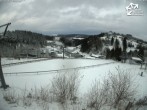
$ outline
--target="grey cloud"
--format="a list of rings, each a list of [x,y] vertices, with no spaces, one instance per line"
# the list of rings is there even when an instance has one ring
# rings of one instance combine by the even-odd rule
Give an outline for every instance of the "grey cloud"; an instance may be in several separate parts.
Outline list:
[[[142,36],[143,39],[147,40],[146,35],[147,34],[146,30],[147,26],[144,24],[147,24],[146,20],[147,16],[146,17],[147,13],[146,2],[145,4],[141,3],[139,3],[144,12],[144,16],[126,16],[126,12],[125,7],[129,4],[124,0],[102,0],[49,0],[23,0],[23,2],[19,3],[1,3],[0,1],[0,22],[1,24],[7,22],[12,22],[12,24],[10,28],[11,30],[20,29],[30,30],[39,32],[52,34],[59,33],[78,33],[95,34],[100,32],[109,31],[111,30],[114,31],[122,33],[128,33],[132,34],[136,36]]]

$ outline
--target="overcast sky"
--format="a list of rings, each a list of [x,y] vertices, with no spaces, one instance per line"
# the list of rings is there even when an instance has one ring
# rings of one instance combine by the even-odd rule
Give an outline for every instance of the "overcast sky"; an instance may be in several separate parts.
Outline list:
[[[75,33],[80,34],[98,34],[101,32],[105,32],[112,31],[121,33],[126,34],[131,34],[136,37],[143,39],[147,41],[147,6],[147,0],[132,0],[134,1],[128,0],[75,0],[0,0],[0,25],[6,23],[10,22],[12,23],[10,27],[9,26],[9,30],[28,30],[45,34],[71,34]],[[126,6],[128,6],[131,2],[140,4],[139,5],[139,10],[140,8],[143,12],[143,16],[127,16],[126,13]]]

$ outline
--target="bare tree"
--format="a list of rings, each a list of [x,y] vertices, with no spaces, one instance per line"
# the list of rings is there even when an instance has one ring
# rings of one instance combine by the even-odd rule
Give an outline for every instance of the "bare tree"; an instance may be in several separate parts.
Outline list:
[[[0,56],[0,77],[2,88],[6,89],[6,88],[10,86],[7,85],[6,84],[3,73],[1,63],[1,54]]]

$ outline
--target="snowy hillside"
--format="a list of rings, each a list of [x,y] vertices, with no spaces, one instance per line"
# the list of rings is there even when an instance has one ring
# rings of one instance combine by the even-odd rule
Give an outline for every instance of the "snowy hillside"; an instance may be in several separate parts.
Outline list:
[[[64,54],[68,57],[75,57],[75,55],[71,55],[71,54],[76,53],[80,55],[87,53],[88,53],[90,58],[91,54],[97,54],[106,56],[106,49],[109,49],[111,51],[113,48],[115,51],[116,46],[116,42],[118,42],[118,47],[121,48],[122,53],[124,50],[123,44],[125,37],[126,39],[126,52],[129,54],[133,55],[133,57],[139,57],[136,55],[140,54],[139,51],[140,46],[144,47],[142,48],[147,48],[146,46],[147,44],[145,41],[138,39],[137,39],[131,35],[127,34],[126,35],[113,32],[105,32],[107,33],[103,33],[96,35],[91,35],[83,37],[82,35],[72,35],[72,37],[62,36],[59,35],[57,41],[56,40],[53,42],[58,42],[59,43],[53,46],[51,47],[56,51],[60,51],[61,54],[63,51],[63,47],[66,49],[64,50],[68,52]],[[52,45],[50,42],[49,46]],[[95,49],[95,47],[97,48],[99,49]],[[59,44],[60,41],[61,44]],[[99,39],[100,37],[100,41]],[[113,39],[113,43],[112,41]],[[101,43],[102,41],[102,45]],[[85,46],[85,50],[84,48]],[[48,49],[48,46],[47,47]]]

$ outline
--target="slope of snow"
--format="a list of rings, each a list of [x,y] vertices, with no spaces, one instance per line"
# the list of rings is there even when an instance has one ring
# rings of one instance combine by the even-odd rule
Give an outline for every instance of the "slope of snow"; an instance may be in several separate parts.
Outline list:
[[[126,52],[130,52],[131,51],[133,52],[138,49],[127,47]]]
[[[131,43],[134,47],[135,49],[137,47],[138,43],[136,41],[132,40],[127,40],[128,43]]]

